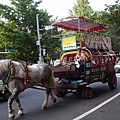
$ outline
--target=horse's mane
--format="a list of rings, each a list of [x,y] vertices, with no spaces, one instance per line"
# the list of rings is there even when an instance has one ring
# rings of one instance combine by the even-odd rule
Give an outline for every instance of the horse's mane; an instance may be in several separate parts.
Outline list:
[[[21,65],[20,64],[20,62],[14,61],[12,61],[15,66]]]
[[[9,69],[10,65],[10,61],[12,60],[8,59],[3,59],[5,60],[0,60],[0,72],[3,72]],[[20,63],[15,61],[12,61],[14,65],[17,65],[15,66],[20,65]]]
[[[6,59],[4,60],[0,60],[0,72],[4,72],[4,71],[8,70],[10,60]]]

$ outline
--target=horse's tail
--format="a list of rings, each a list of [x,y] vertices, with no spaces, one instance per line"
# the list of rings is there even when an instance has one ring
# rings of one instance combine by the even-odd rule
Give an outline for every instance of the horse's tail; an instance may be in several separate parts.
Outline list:
[[[50,87],[53,93],[56,95],[57,93],[54,80],[54,77],[53,70],[50,78]]]

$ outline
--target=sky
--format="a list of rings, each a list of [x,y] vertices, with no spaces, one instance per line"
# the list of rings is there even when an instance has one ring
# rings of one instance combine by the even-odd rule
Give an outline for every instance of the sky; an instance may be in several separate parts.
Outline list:
[[[41,9],[48,10],[46,11],[50,14],[48,15],[53,15],[53,18],[56,18],[57,15],[59,19],[62,18],[69,16],[68,12],[69,13],[68,9],[72,9],[76,0],[42,0],[44,1],[40,4],[39,8]],[[93,10],[100,11],[104,10],[105,8],[104,4],[105,6],[105,4],[110,5],[114,4],[116,0],[87,0],[90,2],[90,6],[91,6]],[[5,4],[10,5],[10,0],[0,0],[1,5],[2,4]]]

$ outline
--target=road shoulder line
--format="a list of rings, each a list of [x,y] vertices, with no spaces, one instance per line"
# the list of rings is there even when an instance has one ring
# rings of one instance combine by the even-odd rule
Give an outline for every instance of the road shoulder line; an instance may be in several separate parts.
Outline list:
[[[106,104],[119,96],[120,96],[120,92],[118,93],[112,97],[103,102],[97,106],[88,111],[77,117],[72,120],[79,120],[90,114],[96,110],[100,108]]]

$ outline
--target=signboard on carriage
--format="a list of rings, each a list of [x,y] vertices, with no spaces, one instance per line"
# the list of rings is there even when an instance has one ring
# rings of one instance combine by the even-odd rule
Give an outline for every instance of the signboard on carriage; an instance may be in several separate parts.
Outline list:
[[[76,36],[68,36],[70,37],[66,36],[68,37],[63,37],[62,40],[62,51],[64,51],[75,50],[77,48],[76,45]]]
[[[85,42],[86,47],[90,48],[103,49],[112,49],[111,42],[111,38],[110,37],[100,36],[96,36],[88,34],[86,39]]]

